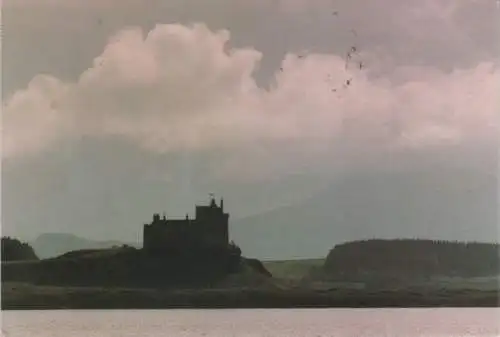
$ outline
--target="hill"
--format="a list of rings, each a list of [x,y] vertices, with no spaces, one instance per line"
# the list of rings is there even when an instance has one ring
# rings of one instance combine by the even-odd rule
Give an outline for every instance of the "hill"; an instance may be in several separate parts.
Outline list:
[[[471,170],[445,167],[434,167],[429,169],[419,168],[388,172],[354,173],[337,181],[318,194],[302,202],[232,222],[232,237],[246,253],[261,259],[287,260],[322,257],[326,255],[333,245],[343,242],[374,238],[392,239],[402,237],[436,239],[448,239],[464,241],[483,241],[498,240],[498,215],[497,178],[493,175]]]
[[[367,273],[389,274],[408,278],[440,276],[470,278],[479,277],[495,276],[500,274],[500,245],[491,243],[459,242],[401,239],[399,240],[368,240],[344,243],[336,246],[331,250],[326,259],[323,270],[331,274],[344,276],[361,277]]]
[[[263,261],[263,264],[268,271],[276,278],[281,279],[296,280],[300,280],[314,272],[316,270],[322,268],[324,263],[324,259],[300,259],[298,260],[285,260],[267,261]]]
[[[1,261],[12,261],[35,260],[39,260],[33,249],[29,244],[23,243],[17,239],[12,238],[8,237],[1,237]]]
[[[179,255],[152,255],[140,249],[125,246],[113,249],[76,251],[67,253],[55,258],[34,262],[24,261],[2,262],[2,309],[79,309],[228,308],[340,307],[377,307],[498,306],[498,283],[485,285],[485,278],[476,278],[467,283],[457,283],[453,276],[441,279],[437,285],[409,282],[397,287],[386,279],[378,278],[384,281],[375,286],[359,287],[347,280],[335,281],[337,277],[355,271],[363,282],[373,283],[373,277],[365,272],[368,267],[385,273],[394,260],[406,267],[418,256],[411,248],[415,245],[425,249],[423,261],[428,250],[448,257],[457,255],[457,261],[486,258],[497,251],[494,245],[429,242],[422,240],[370,240],[344,243],[333,248],[324,264],[322,259],[290,261],[270,261],[263,263],[254,259],[248,259],[240,256],[241,251],[234,245],[227,250],[216,250],[209,252],[185,252]],[[402,273],[413,272],[410,277],[419,272],[397,266],[397,271]],[[493,265],[491,261],[481,263],[481,269]],[[274,277],[267,271],[267,267],[279,274]],[[411,251],[410,261],[403,259]],[[479,273],[473,269],[472,275],[487,275]],[[387,265],[382,262],[388,258],[392,258]],[[394,253],[394,248],[399,249],[400,255]],[[300,277],[308,272],[310,277]],[[419,268],[417,257],[415,267]]]
[[[271,276],[258,260],[241,258],[239,247],[230,245],[226,248],[212,248],[201,251],[189,250],[181,252],[171,252],[163,254],[155,254],[139,249],[127,246],[110,249],[97,250],[93,249],[69,252],[55,258],[32,262],[10,262],[2,263],[2,282],[21,282],[42,285],[76,286],[119,287],[189,287],[210,286],[225,279],[230,275],[244,271],[259,275],[266,279]]]
[[[43,259],[55,257],[71,251],[91,249],[105,249],[126,244],[138,248],[140,244],[134,243],[134,244],[117,241],[96,241],[82,238],[72,234],[60,233],[47,233],[39,235],[31,244],[31,245],[39,257]]]

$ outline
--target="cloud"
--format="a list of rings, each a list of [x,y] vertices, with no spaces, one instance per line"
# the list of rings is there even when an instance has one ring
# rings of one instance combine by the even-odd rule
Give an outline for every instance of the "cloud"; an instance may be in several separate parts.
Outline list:
[[[55,78],[44,75],[38,75],[30,83],[27,89],[16,92],[3,107],[2,132],[3,137],[2,152],[3,157],[20,156],[30,155],[44,150],[56,141],[65,136],[67,130],[68,124],[73,117],[70,112],[62,111],[66,107],[58,104],[61,100],[65,100],[68,94],[66,85]]]
[[[480,63],[473,67],[446,72],[437,68],[409,66],[401,67],[383,77],[371,78],[354,64],[346,69],[343,55],[328,54],[286,55],[269,89],[258,87],[253,76],[258,69],[263,54],[252,48],[227,48],[230,37],[228,30],[212,31],[202,24],[191,25],[170,24],[158,25],[146,34],[139,28],[127,28],[111,38],[100,56],[94,59],[92,66],[81,74],[76,82],[64,81],[45,74],[35,77],[26,89],[18,91],[3,104],[3,157],[20,159],[42,153],[62,142],[77,142],[81,136],[97,138],[120,137],[151,153],[160,153],[221,151],[229,154],[220,165],[230,170],[239,167],[291,164],[282,157],[288,155],[294,164],[304,159],[319,159],[339,152],[362,148],[368,151],[468,144],[485,144],[494,141],[498,132],[500,72],[496,63]],[[368,67],[377,68],[378,54],[366,52],[361,57]],[[245,164],[238,160],[243,154],[250,160]],[[350,77],[353,83],[346,88],[345,81]]]
[[[41,73],[48,73],[62,80],[74,82],[104,48],[109,35],[124,27],[137,26],[149,31],[155,23],[180,23],[203,22],[215,29],[223,28],[231,31],[231,47],[253,46],[265,55],[261,63],[256,77],[260,84],[267,85],[274,69],[281,61],[286,53],[308,49],[316,52],[340,54],[354,42],[350,28],[358,30],[356,42],[363,50],[377,53],[379,62],[384,63],[383,75],[400,65],[417,64],[434,66],[448,71],[456,67],[473,67],[480,61],[487,61],[498,56],[497,8],[493,0],[472,1],[468,0],[397,1],[325,0],[248,1],[218,0],[203,2],[196,0],[151,0],[146,7],[141,0],[107,0],[93,1],[71,0],[6,0],[2,5],[3,93],[10,96],[14,92],[25,87],[34,76]],[[331,15],[333,10],[338,11],[338,16]]]

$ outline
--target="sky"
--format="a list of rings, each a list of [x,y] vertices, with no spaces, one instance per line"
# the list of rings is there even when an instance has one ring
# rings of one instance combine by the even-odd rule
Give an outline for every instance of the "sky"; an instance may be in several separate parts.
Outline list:
[[[209,192],[223,197],[232,219],[244,218],[309,199],[337,180],[395,166],[412,167],[441,158],[442,162],[496,176],[500,97],[498,4],[493,0],[362,1],[358,0],[152,0],[147,2],[136,0],[3,0],[2,5],[2,232],[28,240],[46,232],[68,232],[94,239],[140,240],[142,224],[149,221],[152,213],[165,211],[173,217],[194,211],[194,203],[206,202]],[[346,54],[354,46],[355,50],[347,63]]]

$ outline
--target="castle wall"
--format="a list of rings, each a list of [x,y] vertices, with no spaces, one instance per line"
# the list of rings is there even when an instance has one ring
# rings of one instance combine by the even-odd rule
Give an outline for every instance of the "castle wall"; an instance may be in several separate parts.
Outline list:
[[[152,224],[144,225],[143,245],[144,249],[159,250],[171,248],[178,249],[194,249],[205,244],[214,245],[226,246],[229,241],[228,228],[229,214],[223,213],[222,208],[216,206],[214,202],[209,206],[196,206],[196,218],[193,220],[188,219],[176,220],[160,220],[158,215],[155,215]]]

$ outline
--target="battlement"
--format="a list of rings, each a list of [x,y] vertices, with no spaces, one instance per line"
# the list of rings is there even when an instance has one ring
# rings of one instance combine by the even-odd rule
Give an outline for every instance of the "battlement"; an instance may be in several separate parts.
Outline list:
[[[154,214],[152,222],[144,225],[144,229],[143,248],[149,250],[169,250],[173,249],[177,250],[198,249],[207,246],[227,246],[229,242],[228,228],[229,214],[224,212],[223,199],[218,206],[213,197],[208,205],[195,205],[195,219],[190,219],[187,213],[185,219],[167,219],[166,215]]]

